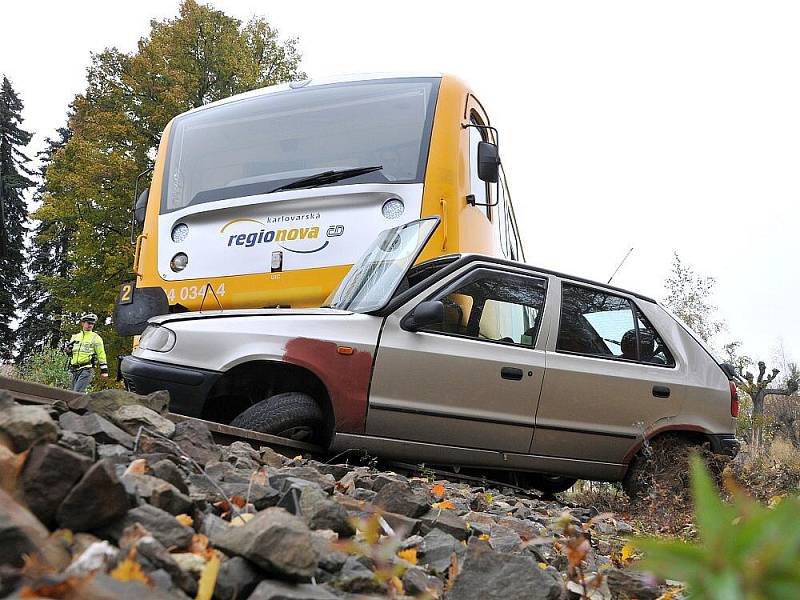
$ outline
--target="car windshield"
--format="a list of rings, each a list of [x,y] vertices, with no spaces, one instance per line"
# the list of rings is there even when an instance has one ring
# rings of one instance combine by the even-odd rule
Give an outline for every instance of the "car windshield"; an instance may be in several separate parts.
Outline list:
[[[385,306],[393,295],[399,284],[424,247],[439,222],[438,216],[415,221],[381,232],[357,263],[356,262],[338,287],[324,304],[331,308],[363,313],[367,313],[379,310]]]
[[[161,211],[165,213],[194,204],[266,193],[295,181],[327,171],[344,171],[376,166],[382,167],[345,180],[341,183],[414,183],[423,182],[439,78],[396,78],[309,86],[263,94],[188,113],[175,119],[171,130]]]

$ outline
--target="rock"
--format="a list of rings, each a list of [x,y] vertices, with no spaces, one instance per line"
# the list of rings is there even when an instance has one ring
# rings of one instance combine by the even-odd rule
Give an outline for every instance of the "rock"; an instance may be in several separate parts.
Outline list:
[[[466,600],[560,600],[564,590],[561,582],[549,572],[541,569],[532,557],[521,555],[509,555],[496,552],[485,543],[472,538],[468,545],[466,557],[449,595],[451,599]]]
[[[220,566],[214,591],[214,597],[220,600],[233,600],[245,598],[253,591],[256,585],[263,577],[255,567],[244,558],[235,556],[223,562]]]
[[[495,551],[503,553],[510,553],[518,551],[523,547],[523,543],[519,535],[510,528],[499,525],[492,526],[489,540],[490,544]]]
[[[353,467],[343,464],[328,464],[315,461],[309,461],[309,465],[317,470],[324,475],[330,475],[337,481],[352,471]],[[262,453],[262,461],[266,463],[264,456]]]
[[[58,445],[85,456],[92,460],[95,460],[96,444],[95,439],[90,436],[63,429],[59,432]]]
[[[113,412],[110,417],[112,421],[118,425],[121,429],[134,436],[139,432],[140,427],[144,427],[150,430],[169,438],[174,434],[175,428],[175,424],[171,421],[153,410],[141,405],[126,405],[120,407]]]
[[[413,492],[409,485],[404,482],[397,481],[385,484],[373,500],[373,504],[387,511],[404,515],[413,518],[418,517],[427,512],[430,507],[429,499],[422,494]]]
[[[190,552],[184,553],[174,553],[170,555],[183,572],[199,577],[201,574],[206,561],[202,557]]]
[[[234,465],[238,469],[243,469],[251,471],[256,471],[261,467],[260,454],[249,443],[238,441],[225,448],[222,449],[222,460]]]
[[[184,494],[189,494],[188,487],[181,471],[173,462],[167,459],[161,459],[148,466],[153,475],[171,484],[177,489]]]
[[[99,573],[95,577],[88,579],[86,584],[81,588],[79,596],[67,596],[67,598],[85,600],[175,600],[176,596],[165,591],[149,587],[138,581],[121,581],[103,573]]]
[[[63,414],[59,418],[59,425],[63,429],[75,432],[80,434],[92,436],[98,442],[108,444],[118,444],[123,446],[128,449],[133,448],[134,438],[124,431],[100,415],[91,413],[83,416],[73,412],[68,412]]]
[[[260,512],[242,527],[231,527],[227,530],[215,535],[214,543],[225,552],[244,557],[270,573],[291,579],[311,578],[317,568],[318,556],[312,545],[310,532],[303,520],[280,508],[274,507]]]
[[[124,515],[129,505],[125,489],[117,477],[112,463],[106,460],[102,460],[92,465],[61,503],[56,512],[56,520],[60,527],[78,531],[85,531],[104,526]]]
[[[7,391],[0,391],[0,439],[4,438],[8,439],[12,448],[16,452],[22,452],[38,441],[55,442],[58,434],[58,429],[55,423],[45,408],[38,406],[25,406],[15,403]]]
[[[127,492],[132,495],[141,497],[154,506],[174,515],[192,512],[193,504],[189,497],[181,492],[173,485],[159,478],[143,474],[127,473],[122,476],[121,480]]]
[[[405,572],[402,579],[405,594],[414,597],[424,597],[441,598],[443,591],[443,583],[439,578],[428,575],[423,569],[416,567],[410,567]]]
[[[280,469],[270,474],[270,485],[278,490],[283,491],[284,486],[283,481],[290,479],[294,480],[296,479],[303,480],[317,484],[322,490],[329,494],[333,492],[336,483],[332,476],[328,475],[324,475],[312,467],[306,466],[290,467]]]
[[[117,562],[119,554],[119,550],[106,541],[95,541],[79,553],[75,553],[77,557],[68,567],[65,571],[65,575],[73,577],[85,576],[98,571],[105,571],[109,569]]]
[[[116,464],[127,464],[132,456],[132,452],[120,444],[99,444],[97,447],[97,454],[98,460],[105,459],[109,459]]]
[[[653,576],[643,573],[632,571],[624,571],[612,568],[606,571],[606,581],[613,598],[635,598],[638,600],[655,600],[661,596],[661,593],[657,582]]]
[[[48,526],[53,523],[56,511],[73,486],[86,472],[92,464],[91,460],[81,455],[54,444],[42,444],[32,447],[25,462],[18,486],[21,498],[36,517],[44,524]]]
[[[76,397],[68,401],[69,408],[74,411],[84,412],[86,411],[98,414],[108,418],[121,406],[141,405],[163,415],[168,411],[169,395],[167,391],[159,391],[143,396],[124,390],[111,388],[89,394]]]
[[[399,482],[408,483],[407,479],[398,475],[393,474],[389,475],[382,473],[378,473],[373,479],[371,489],[376,492],[378,492],[389,483]]]
[[[175,584],[192,597],[197,593],[197,583],[191,575],[189,570],[184,568],[178,558],[180,554],[170,554],[166,549],[151,533],[139,539],[135,546],[138,556],[143,557],[157,569],[164,570]]]
[[[338,535],[334,532],[330,530],[312,530],[312,543],[320,558],[319,563],[319,568],[329,573],[338,573],[343,566],[349,555],[336,548],[333,544],[338,540]]]
[[[354,536],[355,531],[344,508],[326,494],[321,489],[314,487],[306,487],[300,492],[299,503],[300,514],[311,529],[329,529],[344,537]]]
[[[457,558],[463,556],[465,549],[464,545],[454,537],[449,534],[437,529],[433,529],[423,537],[423,541],[419,548],[422,556],[419,559],[420,563],[428,565],[428,567],[440,573],[444,573],[450,565],[451,561],[451,556],[455,553]]]
[[[247,600],[337,600],[337,596],[328,591],[325,587],[311,584],[290,584],[278,581],[270,580],[263,580],[255,589]]]
[[[32,513],[18,503],[8,494],[0,488],[0,565],[10,565],[16,567],[22,567],[25,561],[25,555],[35,556],[46,565],[59,570],[67,566],[71,558],[68,552],[59,544],[50,538],[48,531],[36,518]]]
[[[126,528],[136,523],[140,524],[157,540],[168,549],[179,548],[186,548],[191,542],[195,530],[178,522],[173,515],[149,504],[146,504],[129,510],[122,518],[103,529],[103,533],[118,541]]]
[[[259,448],[260,456],[260,460],[263,464],[276,469],[282,468],[282,467],[288,459],[271,448],[263,446]]]
[[[428,533],[432,529],[438,529],[447,533],[459,540],[467,540],[468,533],[465,521],[452,510],[442,509],[433,509],[420,517],[420,530],[423,535]]]
[[[204,465],[212,461],[219,460],[220,456],[220,450],[214,442],[211,434],[207,427],[202,422],[196,421],[183,421],[175,425],[175,432],[172,437],[172,441],[178,445],[183,453],[187,455],[201,465]]]
[[[180,460],[178,448],[172,444],[171,441],[154,435],[150,435],[145,431],[139,437],[137,449],[137,454],[142,455],[150,455],[171,456],[175,457]]]
[[[334,581],[335,587],[344,591],[360,594],[377,592],[383,592],[383,586],[377,579],[372,569],[365,565],[365,557],[349,556]]]

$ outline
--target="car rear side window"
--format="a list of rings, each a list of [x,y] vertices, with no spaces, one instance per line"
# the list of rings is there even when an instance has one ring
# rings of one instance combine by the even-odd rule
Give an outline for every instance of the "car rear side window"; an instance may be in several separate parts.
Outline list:
[[[675,366],[675,360],[666,345],[658,334],[655,329],[638,308],[636,308],[637,320],[637,324],[639,331],[640,353],[640,361],[646,363],[670,367]]]
[[[535,344],[545,298],[546,284],[544,280],[484,269],[479,269],[436,298],[444,304],[444,322],[429,330],[448,334],[469,337],[477,339],[531,347]]]
[[[562,283],[562,296],[561,315],[556,350],[566,352],[604,358],[639,362],[663,366],[674,366],[674,359],[663,341],[638,308],[629,299],[607,292],[566,283]]]

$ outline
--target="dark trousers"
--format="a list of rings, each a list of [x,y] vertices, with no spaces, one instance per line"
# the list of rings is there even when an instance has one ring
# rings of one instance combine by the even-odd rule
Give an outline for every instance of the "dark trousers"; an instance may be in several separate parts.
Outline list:
[[[90,367],[81,369],[72,373],[72,391],[84,393],[93,377],[93,369]]]

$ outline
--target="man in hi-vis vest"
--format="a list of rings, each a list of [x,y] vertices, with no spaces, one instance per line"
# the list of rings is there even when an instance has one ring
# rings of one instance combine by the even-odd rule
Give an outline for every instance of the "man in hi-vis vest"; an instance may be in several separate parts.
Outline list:
[[[108,377],[108,369],[106,356],[102,338],[92,330],[97,320],[97,315],[89,313],[82,315],[80,320],[82,328],[81,332],[74,334],[65,346],[65,352],[70,355],[69,368],[72,374],[72,390],[78,392],[85,392],[92,378],[94,365],[99,364],[102,379]]]

